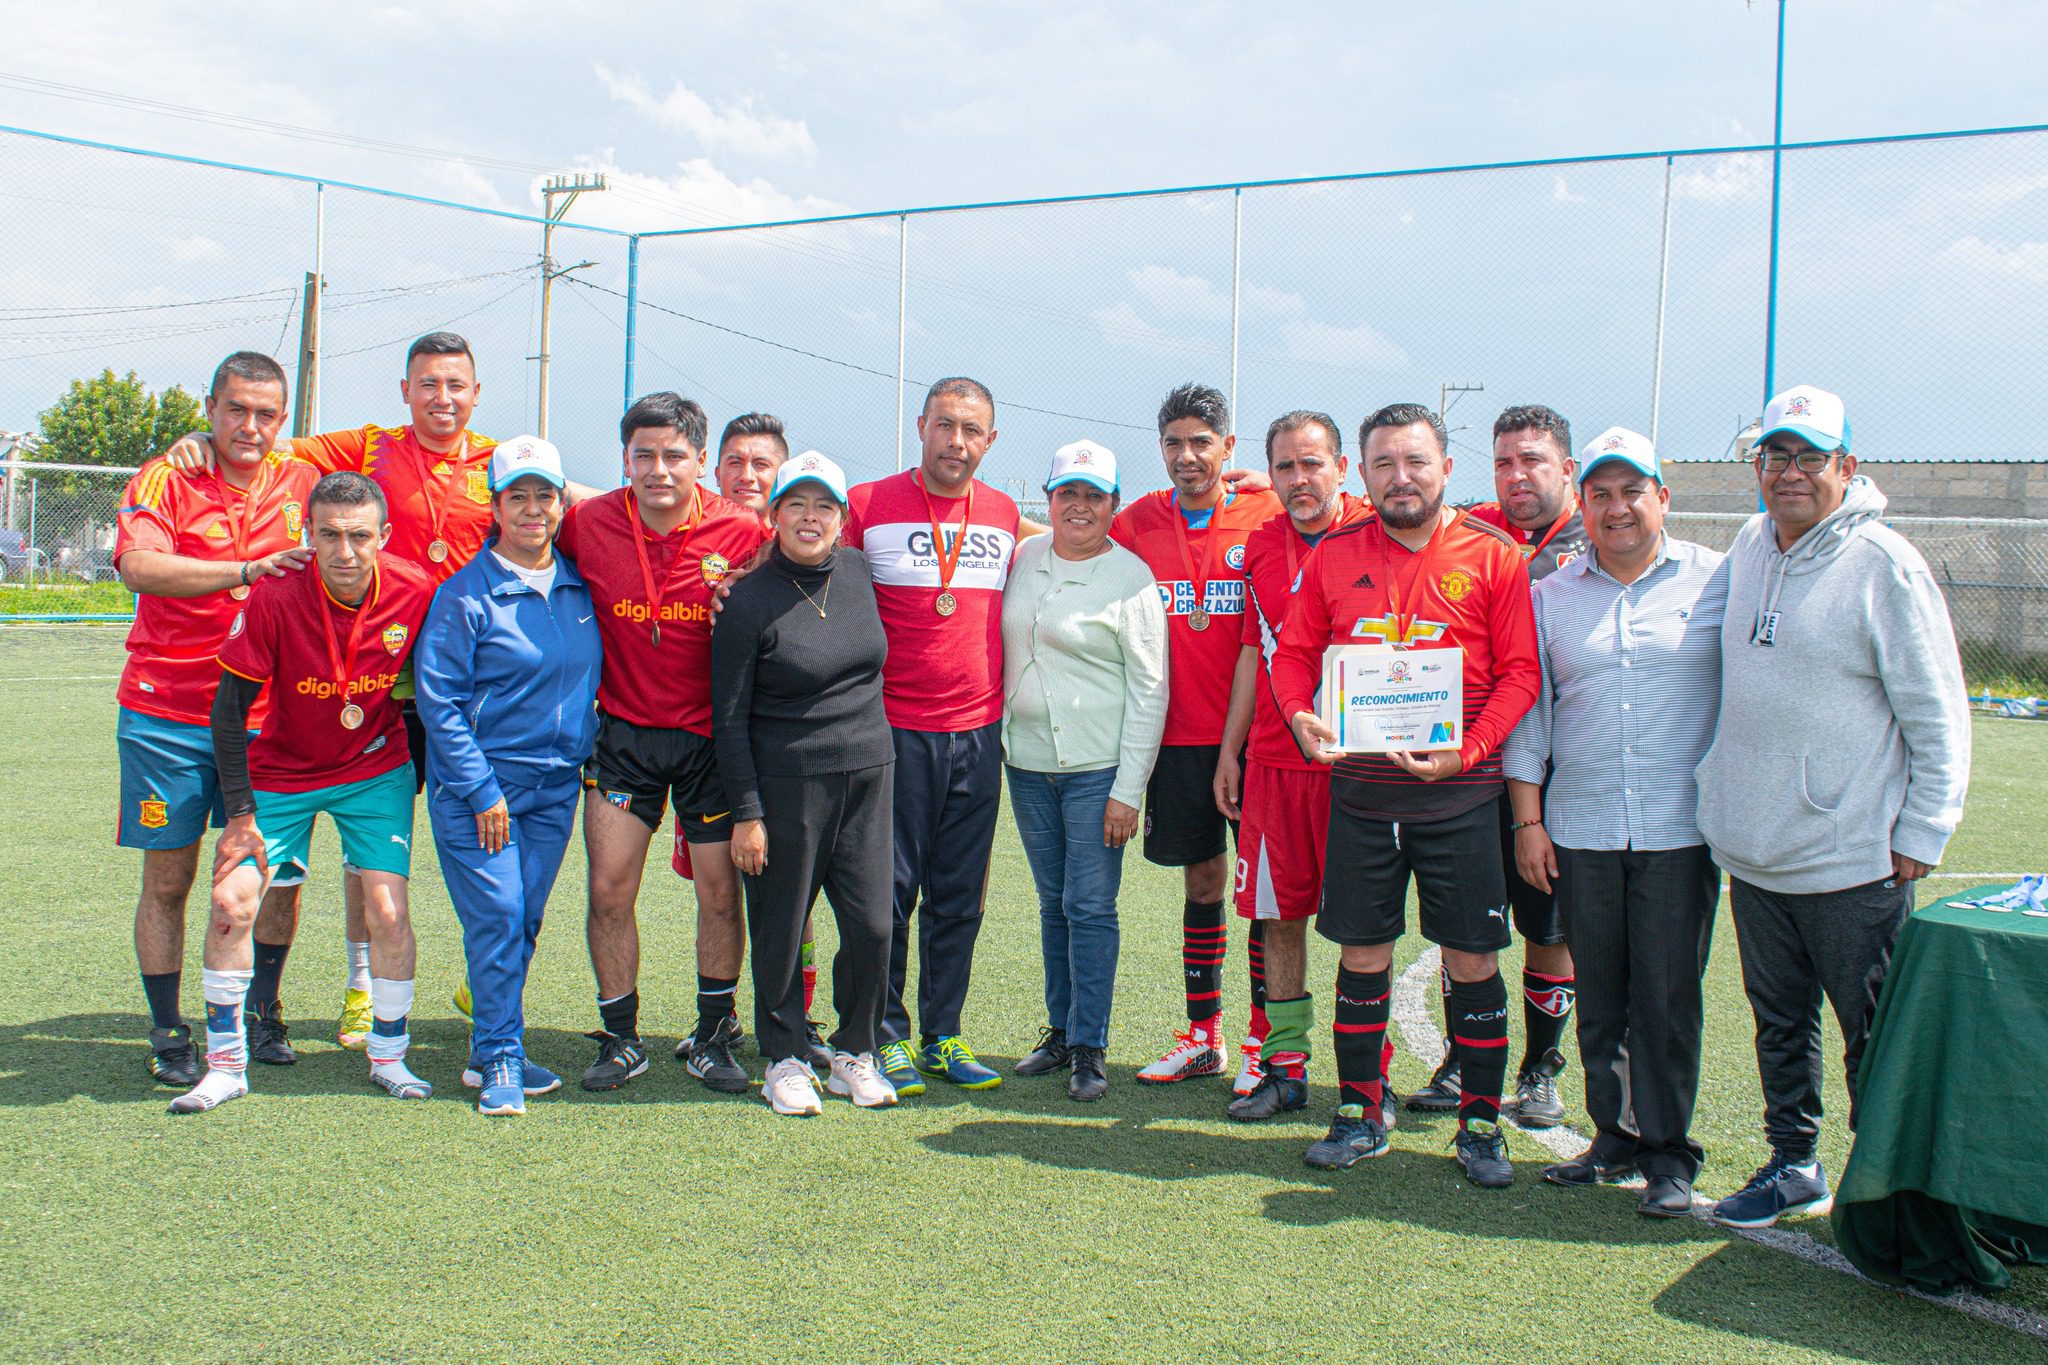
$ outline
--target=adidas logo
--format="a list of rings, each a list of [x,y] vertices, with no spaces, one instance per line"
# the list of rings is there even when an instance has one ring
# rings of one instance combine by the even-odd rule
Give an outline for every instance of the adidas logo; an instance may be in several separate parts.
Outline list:
[[[1374,585],[1370,573],[1366,572],[1361,574],[1354,582],[1351,586],[1355,588],[1371,589]]]

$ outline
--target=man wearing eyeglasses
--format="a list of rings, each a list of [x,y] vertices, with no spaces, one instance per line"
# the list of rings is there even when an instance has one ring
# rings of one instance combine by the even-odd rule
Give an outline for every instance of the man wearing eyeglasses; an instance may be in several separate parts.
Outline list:
[[[1730,1227],[1763,1227],[1786,1215],[1827,1210],[1833,1199],[1815,1150],[1822,1111],[1820,1000],[1825,993],[1843,1032],[1851,1130],[1855,1129],[1859,1062],[1895,938],[1914,905],[1914,883],[1938,863],[1961,815],[1969,765],[1971,721],[1947,606],[1921,554],[1880,521],[1887,501],[1867,477],[1858,476],[1842,399],[1802,385],[1774,397],[1765,408],[1754,460],[1765,510],[1743,527],[1728,555],[1729,595],[1722,630],[1722,702],[1717,736],[1698,768],[1698,825],[1718,865],[1729,872],[1745,985],[1752,1007],[1772,1157],[1739,1192],[1716,1203],[1711,1216]]]

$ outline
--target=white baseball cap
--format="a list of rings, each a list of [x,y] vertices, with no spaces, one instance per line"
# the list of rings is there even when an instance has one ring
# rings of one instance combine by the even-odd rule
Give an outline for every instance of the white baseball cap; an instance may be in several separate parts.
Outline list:
[[[822,484],[840,504],[845,504],[848,496],[844,472],[838,464],[818,451],[807,450],[783,463],[779,470],[768,499],[772,504],[797,485],[807,481]]]
[[[1821,451],[1850,450],[1850,428],[1843,400],[1837,395],[1815,387],[1802,385],[1788,390],[1772,398],[1763,411],[1760,431],[1755,444],[1759,446],[1772,435],[1784,432],[1799,436]]]
[[[1624,463],[1662,485],[1661,462],[1648,438],[1634,431],[1619,427],[1612,427],[1596,436],[1581,449],[1578,466],[1578,481],[1582,484],[1597,468],[1610,463]]]
[[[559,450],[546,439],[531,435],[523,435],[498,444],[493,451],[489,466],[489,487],[494,492],[501,490],[517,478],[528,475],[539,476],[558,489],[565,488],[566,481]]]
[[[1043,488],[1049,493],[1058,486],[1073,482],[1085,482],[1109,494],[1117,494],[1120,487],[1115,455],[1109,449],[1091,440],[1083,439],[1063,446],[1054,453],[1050,474]]]

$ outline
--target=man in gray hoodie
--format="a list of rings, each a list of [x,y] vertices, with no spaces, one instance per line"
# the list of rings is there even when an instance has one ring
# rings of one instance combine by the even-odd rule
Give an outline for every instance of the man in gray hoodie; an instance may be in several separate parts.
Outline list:
[[[1824,992],[1843,1031],[1853,1130],[1859,1063],[1895,937],[1914,904],[1914,883],[1936,865],[1960,819],[1969,766],[1971,721],[1947,606],[1921,554],[1880,521],[1886,499],[1857,469],[1842,400],[1805,385],[1776,396],[1766,407],[1754,458],[1765,509],[1742,529],[1728,555],[1729,594],[1722,632],[1723,690],[1717,736],[1698,768],[1699,826],[1719,866],[1728,871],[1746,990],[1751,1003],[1772,1157],[1741,1191],[1714,1205],[1715,1221],[1738,1227],[1766,1227],[1782,1215],[1827,1209],[1832,1197],[1816,1153],[1821,1104],[1820,998]]]

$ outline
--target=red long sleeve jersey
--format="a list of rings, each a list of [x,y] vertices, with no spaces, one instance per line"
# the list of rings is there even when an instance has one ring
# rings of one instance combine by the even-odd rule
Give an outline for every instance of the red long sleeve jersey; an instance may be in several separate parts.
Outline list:
[[[1535,700],[1541,678],[1528,578],[1520,554],[1503,533],[1463,513],[1454,513],[1423,553],[1412,552],[1389,536],[1376,518],[1328,534],[1303,565],[1301,585],[1290,605],[1270,671],[1282,716],[1315,709],[1327,647],[1381,641],[1417,648],[1460,648],[1464,653],[1462,771],[1428,784],[1381,755],[1349,755],[1335,767],[1335,796],[1346,809],[1365,818],[1417,822],[1451,818],[1497,797],[1503,780],[1498,747]],[[1396,604],[1409,620],[1405,640],[1397,639]]]

